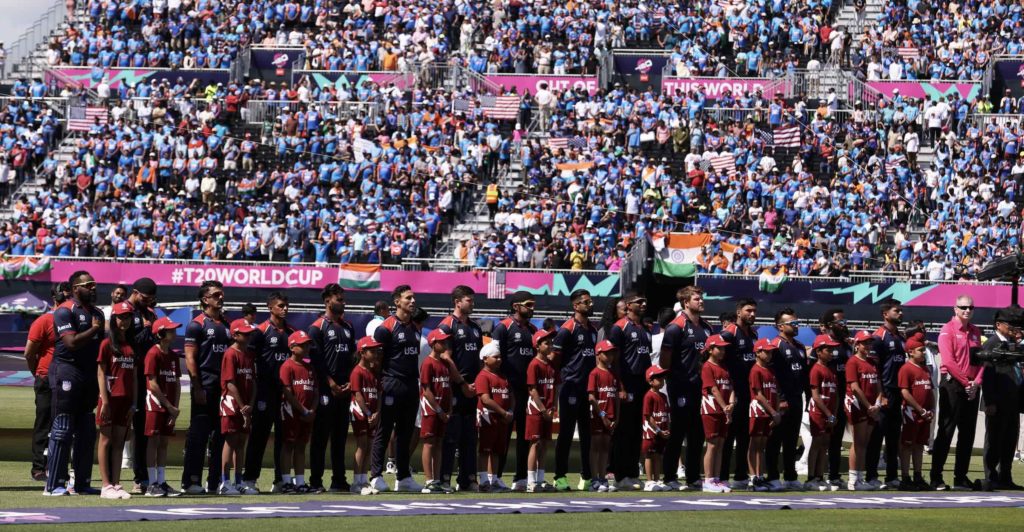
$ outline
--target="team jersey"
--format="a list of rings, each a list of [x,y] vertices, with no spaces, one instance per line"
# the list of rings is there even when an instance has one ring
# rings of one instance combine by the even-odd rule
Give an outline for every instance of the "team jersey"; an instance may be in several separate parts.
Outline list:
[[[906,361],[905,344],[905,339],[901,333],[891,331],[881,326],[873,334],[874,339],[873,350],[878,359],[879,379],[883,388],[897,388],[899,371]]]
[[[175,352],[163,353],[158,346],[154,346],[147,352],[144,363],[144,373],[147,378],[154,377],[160,390],[171,404],[176,404],[178,399],[181,371],[178,357]],[[147,411],[164,412],[165,408],[147,387],[145,407]]]
[[[90,371],[90,378],[95,374],[100,344],[104,337],[103,326],[89,340],[76,349],[72,350],[62,340],[64,336],[71,334],[78,334],[89,330],[92,326],[93,319],[98,319],[102,325],[105,318],[100,310],[92,306],[86,307],[74,300],[70,300],[59,306],[54,312],[53,320],[55,332],[57,339],[54,351],[54,359],[68,363],[82,370]]]
[[[591,405],[591,414],[592,418],[596,419],[600,417],[599,413],[603,411],[610,420],[615,420],[617,415],[616,408],[618,393],[621,388],[619,381],[613,373],[609,370],[596,367],[590,374],[588,380],[587,393],[595,396],[599,406],[599,410],[595,410]]]
[[[654,390],[649,389],[644,397],[642,410],[643,420],[643,439],[648,440],[654,440],[657,436],[658,432],[670,429],[670,408],[666,397],[662,394]]]
[[[48,377],[48,370],[54,354],[56,339],[54,328],[54,316],[52,312],[44,314],[35,320],[29,328],[28,339],[39,346],[39,352],[35,376],[42,378]]]
[[[535,358],[528,366],[526,378],[526,385],[535,387],[544,404],[537,404],[531,394],[527,406],[527,414],[538,415],[547,410],[555,407],[556,397],[556,386],[560,384],[560,378],[556,369],[550,364]]]
[[[136,354],[147,354],[152,347],[159,341],[153,334],[151,325],[157,318],[154,312],[150,309],[141,305],[137,305],[133,307],[132,320],[126,335],[129,343]]]
[[[382,384],[386,384],[387,380],[392,379],[411,385],[416,382],[419,372],[417,365],[419,360],[421,331],[411,322],[402,322],[395,316],[389,316],[374,332],[374,339],[382,345],[383,354],[381,376]]]
[[[846,400],[851,411],[862,408],[866,411],[871,406],[875,404],[879,394],[879,378],[877,370],[874,364],[869,360],[864,360],[855,356],[848,361],[846,367],[846,380],[848,384],[846,395]],[[849,384],[855,382],[858,384],[868,403],[867,405],[859,405],[856,397],[853,393]]]
[[[915,401],[924,409],[930,411],[934,409],[935,402],[933,384],[930,373],[927,367],[921,367],[911,362],[903,365],[898,376],[898,383],[900,388],[909,390]],[[912,407],[904,402],[904,418],[908,421],[914,421],[920,419]]]
[[[738,399],[745,400],[751,399],[746,395],[752,390],[748,383],[752,369],[756,364],[756,357],[754,351],[754,344],[758,338],[756,330],[743,328],[735,323],[729,323],[722,330],[720,334],[729,344],[726,348],[726,355],[725,364],[733,381]]]
[[[666,327],[662,345],[662,351],[671,350],[671,361],[668,391],[674,396],[683,395],[687,388],[694,391],[699,387],[701,379],[701,353],[707,338],[713,334],[711,325],[702,319],[697,323],[692,322],[685,314],[681,314]]]
[[[449,343],[453,360],[463,378],[468,382],[473,382],[480,370],[480,350],[483,345],[483,336],[480,326],[471,320],[461,321],[453,315],[449,315],[440,322],[438,328],[450,336]]]
[[[452,395],[450,381],[450,370],[446,362],[429,356],[424,362],[420,371],[420,382],[421,390],[429,389],[433,394],[435,403],[442,411],[447,412],[451,411]],[[421,391],[421,415],[425,417],[438,415],[428,403]]]
[[[250,401],[256,384],[255,363],[253,357],[246,353],[237,350],[229,346],[225,351],[222,358],[222,365],[220,373],[220,382],[222,393],[222,399],[220,407],[220,416],[231,416],[240,414],[242,405],[236,404],[234,397],[228,392],[227,383],[232,382],[238,390],[238,394],[242,401]]]
[[[707,415],[725,414],[725,412],[718,403],[712,390],[716,386],[718,387],[724,404],[729,404],[733,391],[733,385],[728,370],[712,362],[708,361],[702,368],[702,389],[703,393],[702,402],[701,413]]]
[[[282,329],[277,327],[268,319],[256,327],[257,330],[252,333],[247,349],[254,354],[257,373],[257,381],[261,394],[273,390],[279,394],[281,384],[280,377],[280,370],[284,363],[292,356],[288,344],[288,337],[296,330],[286,323]]]
[[[341,319],[335,321],[324,315],[315,320],[307,330],[308,335],[312,341],[309,357],[315,373],[321,393],[326,393],[329,388],[328,377],[340,386],[345,385],[353,371],[353,359],[356,349],[356,342],[355,329],[347,320]]]
[[[378,379],[372,371],[360,365],[356,365],[351,372],[349,380],[351,393],[362,393],[363,402],[371,414],[367,415],[360,410],[358,405],[354,400],[350,404],[350,410],[352,414],[356,419],[367,420],[372,413],[377,411],[380,391]]]
[[[755,398],[758,392],[764,395],[771,407],[776,410],[778,409],[779,401],[776,378],[770,367],[763,367],[755,363],[749,374],[749,391],[750,395],[749,414],[750,417],[770,417],[768,410],[758,401]]]
[[[596,365],[595,356],[595,348],[597,341],[597,330],[589,320],[585,324],[581,324],[573,318],[566,321],[558,330],[553,342],[552,349],[556,352],[561,354],[561,382],[583,388],[586,382],[586,378]]]
[[[846,385],[845,378],[845,369],[848,362],[853,356],[853,350],[848,342],[837,340],[833,337],[837,341],[841,344],[833,350],[833,357],[829,364],[830,367],[837,376],[837,395],[841,396],[845,394]]]
[[[810,387],[818,389],[821,399],[825,404],[831,414],[835,414],[838,401],[837,388],[837,376],[830,367],[822,364],[814,364],[810,372]],[[811,400],[808,407],[808,412],[824,415],[818,408],[815,401]]]
[[[616,367],[628,392],[635,394],[639,396],[646,386],[644,373],[651,365],[652,340],[650,330],[642,324],[638,324],[627,318],[623,318],[613,325],[607,339],[618,348],[620,356],[617,360]]]
[[[281,366],[279,372],[279,381],[283,389],[289,389],[301,405],[307,409],[311,409],[316,405],[318,398],[314,370],[310,364],[289,358]],[[291,404],[282,395],[281,411],[283,417],[296,417]]]
[[[222,359],[226,350],[232,343],[229,332],[229,325],[224,318],[214,319],[204,314],[200,314],[186,326],[184,342],[185,346],[193,346],[197,349],[196,356],[202,387],[219,387],[222,367]],[[193,382],[193,386],[197,384]]]
[[[797,403],[802,397],[807,385],[807,360],[805,347],[798,340],[787,341],[779,337],[778,342],[778,351],[772,359],[772,368],[775,373],[779,389],[780,395],[791,403]]]
[[[510,317],[502,320],[495,326],[492,332],[492,339],[498,343],[500,355],[502,359],[502,373],[514,388],[525,388],[527,369],[536,354],[532,344],[532,336],[538,329],[531,323],[522,324]]]
[[[130,346],[122,344],[120,352],[115,351],[111,341],[108,337],[101,342],[97,362],[105,366],[106,370],[106,387],[110,397],[125,397],[129,395],[129,391],[136,385],[136,366],[135,355]]]
[[[489,394],[494,401],[504,410],[509,411],[512,405],[512,398],[508,381],[500,375],[491,372],[485,369],[478,374],[475,381],[475,389],[478,397],[477,410],[477,421],[480,426],[504,423],[503,419],[499,417],[487,407],[483,403],[481,398],[483,394]]]

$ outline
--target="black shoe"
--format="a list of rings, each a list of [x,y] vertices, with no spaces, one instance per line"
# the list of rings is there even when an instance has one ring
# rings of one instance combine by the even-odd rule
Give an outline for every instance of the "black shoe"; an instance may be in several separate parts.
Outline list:
[[[350,484],[348,483],[346,479],[342,479],[341,481],[336,483],[332,483],[331,489],[336,490],[343,493],[347,493],[350,492],[351,488]]]
[[[31,477],[33,481],[42,482],[46,482],[47,478],[46,472],[41,470],[31,470]]]
[[[966,478],[962,478],[960,479],[954,479],[953,491],[973,491],[977,490],[980,486]]]
[[[949,491],[950,487],[941,479],[933,480],[930,484],[931,489],[935,491]]]
[[[990,492],[996,490],[996,483],[990,481],[986,479],[979,479],[975,484],[977,491],[981,491]]]
[[[306,485],[308,488],[307,493],[312,494],[321,494],[327,491],[322,485]]]
[[[1024,490],[1024,486],[1019,485],[1015,483],[1012,480],[1008,482],[1000,482],[995,484],[995,489],[1002,491],[1017,491]]]
[[[919,491],[920,489],[918,485],[912,480],[908,477],[903,477],[899,484],[899,489],[903,491]]]
[[[283,483],[280,488],[276,493],[281,494],[296,494],[297,492],[296,486],[293,483],[289,482],[287,483]]]

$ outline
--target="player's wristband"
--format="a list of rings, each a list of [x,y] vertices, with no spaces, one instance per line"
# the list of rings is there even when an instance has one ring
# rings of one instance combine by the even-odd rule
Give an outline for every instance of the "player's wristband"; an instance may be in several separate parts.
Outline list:
[[[599,413],[599,417],[601,418],[605,418],[607,415],[608,414],[604,411],[600,411]]]

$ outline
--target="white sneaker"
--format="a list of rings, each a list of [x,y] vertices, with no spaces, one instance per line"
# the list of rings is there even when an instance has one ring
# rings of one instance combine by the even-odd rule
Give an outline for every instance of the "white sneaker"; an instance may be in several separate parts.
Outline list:
[[[791,491],[805,491],[805,484],[799,481],[793,480],[795,481],[787,481],[783,484],[785,489]]]
[[[776,479],[768,482],[767,485],[769,492],[780,492],[786,489],[784,485],[780,480]]]
[[[121,485],[115,485],[113,488],[120,498],[120,499],[125,500],[131,499],[131,494],[125,490],[123,488]]]
[[[714,493],[724,493],[723,488],[728,489],[721,484],[713,480],[705,480],[703,483],[702,490],[703,492]]]
[[[103,499],[117,500],[121,499],[120,495],[116,491],[113,486],[105,486],[101,489],[100,498]]]
[[[491,492],[506,492],[511,491],[511,488],[507,485],[498,477],[491,485]]]
[[[607,488],[607,492],[612,493],[619,491],[618,487],[614,480],[609,481],[606,478],[602,485]]]
[[[369,483],[363,483],[360,488],[359,495],[366,496],[373,495],[377,493],[371,486]]]
[[[665,484],[667,488],[671,491],[681,491],[683,484],[676,480],[672,480]]]
[[[618,488],[621,490],[632,490],[636,491],[641,489],[641,484],[639,480],[627,477],[618,482]],[[643,486],[646,487],[646,485]]]
[[[733,490],[744,490],[748,489],[749,485],[749,479],[744,480],[734,480],[729,483],[729,487]]]
[[[423,488],[423,486],[417,483],[412,476],[396,481],[395,488],[395,492],[405,492],[420,493]]]
[[[827,491],[835,492],[840,490],[843,485],[843,482],[840,478],[835,480],[830,480],[826,482],[827,486]]]
[[[521,479],[514,482],[511,488],[512,492],[527,492],[527,482],[525,479]]]
[[[526,490],[527,493],[539,493],[545,491],[540,483],[528,483]]]
[[[598,481],[594,481],[598,483],[596,491],[602,493],[607,493],[609,490],[609,486],[606,480],[602,480]]]
[[[229,484],[221,483],[218,490],[217,494],[224,496],[238,496],[242,494],[239,491],[236,486]]]
[[[645,492],[651,492],[660,491],[657,487],[656,482],[652,481],[645,481],[643,488],[644,493]]]
[[[384,492],[391,491],[387,484],[381,476],[373,478],[370,483],[369,486],[372,494],[376,494]]]

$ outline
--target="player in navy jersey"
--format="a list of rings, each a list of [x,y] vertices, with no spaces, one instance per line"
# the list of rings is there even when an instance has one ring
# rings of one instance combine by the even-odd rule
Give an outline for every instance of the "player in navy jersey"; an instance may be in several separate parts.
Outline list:
[[[476,416],[477,396],[468,397],[454,389],[452,395],[453,403],[452,414],[447,423],[442,446],[441,475],[442,487],[450,488],[457,449],[459,458],[459,473],[456,480],[459,491],[479,491],[479,482],[476,478],[477,441]],[[452,290],[453,313],[442,320],[438,328],[450,336],[451,374],[459,373],[465,382],[474,382],[480,370],[480,351],[483,345],[483,335],[480,327],[470,319],[474,306],[474,291],[467,286],[459,285]],[[498,488],[508,489],[502,482]]]
[[[842,309],[836,308],[826,311],[821,320],[821,333],[827,334],[840,345],[835,349],[829,364],[837,376],[837,397],[841,398],[845,397],[846,387],[846,381],[845,374],[847,361],[853,356],[853,351],[851,335]],[[844,408],[837,408],[834,414],[836,418],[836,425],[831,436],[828,452],[828,467],[829,473],[827,482],[829,491],[838,491],[843,485],[840,474],[843,437],[846,430],[846,416]]]
[[[670,371],[667,384],[671,411],[671,436],[666,447],[664,459],[664,483],[671,490],[683,489],[678,478],[677,465],[680,456],[682,443],[686,441],[687,452],[685,459],[687,485],[697,488],[701,487],[702,453],[704,445],[704,434],[700,411],[701,391],[701,355],[707,338],[713,334],[711,325],[700,316],[704,310],[703,291],[694,285],[680,289],[677,293],[677,298],[682,307],[682,313],[666,327],[661,350],[659,365]]]
[[[77,494],[94,494],[99,492],[89,486],[95,446],[96,428],[93,411],[98,400],[97,361],[100,344],[104,337],[104,318],[102,312],[94,306],[96,295],[96,282],[87,271],[75,271],[69,279],[73,297],[55,310],[53,320],[57,340],[49,372],[53,415],[48,450],[46,495],[68,495],[70,487]],[[73,447],[76,486],[65,486],[67,463]]]
[[[779,334],[776,344],[778,351],[772,360],[772,368],[776,376],[780,398],[786,401],[789,407],[784,410],[780,425],[773,430],[767,444],[766,455],[769,488],[774,490],[783,489],[803,489],[803,483],[798,481],[795,466],[797,459],[796,451],[804,405],[804,393],[808,386],[808,378],[806,349],[796,338],[799,328],[796,312],[788,307],[776,312],[775,321]],[[782,463],[780,468],[779,457],[780,449],[782,454]],[[785,482],[780,481],[780,473]]]
[[[646,375],[647,369],[651,367],[651,331],[642,321],[647,308],[647,299],[632,292],[623,298],[627,309],[626,317],[618,320],[611,328],[607,339],[618,349],[617,373],[626,393],[626,399],[621,401],[618,423],[613,435],[615,452],[612,467],[621,489],[640,489],[638,464],[641,454],[644,398],[650,388]]]
[[[272,427],[274,431],[273,463],[274,467],[274,492],[281,486],[282,478],[280,463],[283,439],[283,430],[281,409],[282,391],[280,368],[291,355],[287,340],[295,330],[287,321],[289,303],[287,295],[276,291],[268,295],[267,306],[270,318],[257,326],[250,339],[249,350],[254,356],[257,370],[257,397],[252,418],[253,423],[247,444],[245,468],[243,480],[247,489],[258,493],[257,483],[261,472],[263,459]]]
[[[412,320],[416,307],[415,295],[410,286],[401,284],[392,291],[392,300],[395,306],[395,314],[387,318],[375,331],[374,338],[382,347],[380,383],[382,392],[380,421],[375,430],[371,453],[371,488],[376,492],[387,491],[388,487],[382,477],[384,469],[386,453],[392,432],[396,435],[395,448],[397,467],[396,491],[420,492],[423,488],[412,478],[409,463],[410,452],[409,445],[419,403],[419,372],[418,363],[421,331]]]
[[[722,466],[720,477],[725,482],[728,478],[734,445],[737,458],[733,480],[730,484],[731,489],[747,489],[749,482],[747,457],[749,442],[749,414],[750,396],[749,375],[756,362],[754,346],[758,338],[754,325],[757,311],[757,302],[751,299],[742,299],[736,303],[736,320],[725,325],[720,335],[730,344],[726,347],[726,365],[735,388],[736,407],[732,414],[733,418],[723,447]]]
[[[567,477],[570,451],[575,429],[578,423],[583,423],[583,429],[579,431],[581,466],[581,489],[585,489],[591,478],[589,459],[590,451],[590,431],[586,429],[589,418],[589,405],[586,388],[588,376],[596,365],[594,350],[597,342],[597,330],[590,320],[594,302],[589,292],[581,289],[570,294],[570,299],[574,312],[573,317],[561,325],[556,334],[552,347],[561,370],[562,386],[559,395],[559,432],[556,442],[555,489],[559,491],[570,491]]]
[[[310,446],[310,486],[313,491],[323,490],[323,475],[325,468],[325,455],[329,442],[332,467],[332,476],[329,490],[342,492],[352,490],[346,479],[345,452],[350,416],[351,395],[349,391],[350,374],[355,363],[356,336],[354,326],[344,318],[345,308],[345,290],[335,282],[326,286],[320,294],[326,311],[306,330],[312,341],[310,360],[317,378],[320,404],[315,418]]]
[[[880,419],[868,445],[866,462],[867,476],[866,481],[880,489],[890,488],[897,489],[899,484],[899,450],[903,413],[902,415],[903,401],[898,381],[898,374],[906,360],[905,343],[906,339],[899,330],[902,320],[902,306],[898,301],[890,299],[882,302],[880,307],[884,325],[873,332],[874,341],[873,352],[877,358],[880,392],[887,401],[880,411]],[[883,447],[883,438],[886,463],[885,483],[880,482],[878,467]]]
[[[527,465],[530,443],[526,438],[525,429],[528,394],[526,379],[527,369],[535,354],[531,339],[538,329],[529,321],[534,315],[535,299],[533,295],[525,291],[519,291],[511,295],[511,315],[501,321],[494,327],[491,337],[497,343],[502,361],[501,371],[509,382],[514,398],[514,413],[513,420],[516,436],[516,468],[512,487],[513,491],[525,491],[527,487]],[[497,473],[500,478],[504,468],[506,454],[501,457]]]
[[[128,300],[134,309],[132,322],[127,335],[127,341],[139,358],[139,367],[143,365],[144,357],[157,342],[156,337],[152,334],[151,327],[157,318],[153,310],[156,303],[157,287],[154,281],[146,276],[133,282]],[[134,483],[132,494],[144,494],[149,481],[145,458],[148,446],[146,431],[146,415],[145,400],[148,388],[148,383],[143,371],[139,371],[136,380],[135,412],[132,419],[131,444],[133,460]]]
[[[232,341],[229,332],[228,323],[223,316],[224,296],[223,285],[217,281],[206,281],[200,286],[198,294],[202,312],[186,326],[184,345],[186,367],[191,381],[191,410],[189,427],[186,437],[182,489],[188,494],[203,494],[202,473],[205,459],[209,451],[210,461],[206,484],[206,493],[215,493],[220,483],[223,436],[220,429],[219,401],[222,394],[220,379],[223,354]]]

